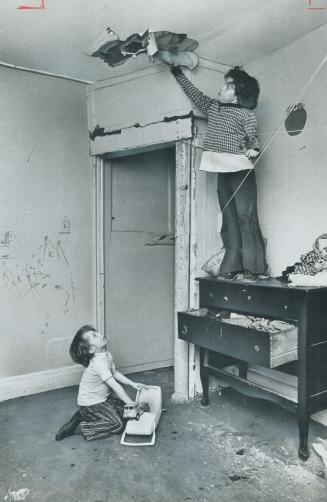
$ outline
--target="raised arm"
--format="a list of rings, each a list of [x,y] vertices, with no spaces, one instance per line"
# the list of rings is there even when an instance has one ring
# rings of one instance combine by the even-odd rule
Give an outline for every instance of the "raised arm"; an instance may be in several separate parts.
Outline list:
[[[198,88],[193,85],[178,66],[172,66],[171,69],[171,73],[173,74],[185,93],[196,105],[203,113],[207,114],[210,107],[211,107],[215,100],[212,98],[203,94]]]

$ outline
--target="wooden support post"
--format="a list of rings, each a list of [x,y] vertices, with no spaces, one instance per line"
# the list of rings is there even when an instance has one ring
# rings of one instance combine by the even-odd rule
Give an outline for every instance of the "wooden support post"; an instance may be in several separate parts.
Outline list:
[[[189,306],[190,278],[189,270],[190,262],[190,193],[191,145],[179,140],[176,144],[176,198],[175,211],[176,215],[175,228],[176,237],[175,248],[175,298],[174,341],[175,391],[172,397],[176,400],[184,400],[188,399],[188,343],[178,339],[177,312],[188,310]]]
[[[190,309],[194,309],[198,308],[199,300],[199,287],[196,280],[197,270],[197,199],[198,195],[197,176],[197,165],[201,161],[197,157],[197,153],[194,147],[194,142],[190,143],[191,152],[190,175],[190,273],[189,306]],[[189,346],[189,362],[188,395],[192,400],[195,396],[197,391],[201,391],[200,368],[200,356],[199,349],[195,345],[190,343]]]
[[[105,328],[104,317],[104,162],[100,157],[96,157],[95,160],[95,224],[96,235],[95,237],[96,247],[95,274],[96,291],[95,314],[97,329],[103,333]]]

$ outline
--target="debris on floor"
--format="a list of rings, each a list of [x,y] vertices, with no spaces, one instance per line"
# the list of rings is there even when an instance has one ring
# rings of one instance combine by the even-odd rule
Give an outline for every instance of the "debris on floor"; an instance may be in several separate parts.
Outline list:
[[[9,487],[13,490],[26,486],[31,493],[25,502],[153,502],[178,502],[187,500],[191,502],[243,501],[260,502],[322,502],[326,500],[327,482],[325,467],[311,447],[309,460],[302,462],[298,456],[298,433],[296,416],[272,403],[242,396],[231,389],[225,389],[219,397],[215,391],[210,393],[210,406],[203,408],[198,398],[191,401],[177,402],[171,398],[174,388],[174,376],[172,367],[134,374],[135,381],[141,381],[146,385],[157,385],[162,388],[165,413],[160,420],[156,444],[151,448],[126,448],[121,445],[119,435],[92,445],[78,436],[67,438],[67,442],[56,442],[54,437],[59,425],[71,408],[71,403],[76,394],[76,387],[70,387],[11,400],[0,403],[0,420],[2,432],[0,463],[0,502],[3,502]],[[327,440],[326,428],[315,422],[310,425],[310,442],[318,443],[317,437]],[[5,502],[16,499],[7,497]],[[24,416],[24,428],[21,420]]]
[[[15,490],[8,490],[8,494],[4,497],[4,502],[22,501],[26,500],[29,496],[30,492],[28,488],[21,488],[23,489]]]
[[[228,429],[225,424],[215,424],[207,425],[191,422],[187,424],[192,426],[192,431],[197,433],[200,437],[209,435],[211,439],[209,446],[217,452],[221,451],[225,460],[224,467],[232,484],[236,481],[245,482],[251,482],[253,486],[264,488],[265,481],[263,474],[267,469],[274,473],[274,477],[282,482],[286,472],[289,480],[296,483],[302,480],[309,485],[315,477],[325,479],[324,471],[318,466],[308,466],[302,462],[299,458],[289,453],[288,449],[280,445],[276,448],[272,439],[260,440],[255,435],[248,431],[233,431]],[[321,440],[320,444],[324,443],[325,452],[327,453],[327,441]],[[274,449],[273,456],[271,453],[272,446]]]
[[[189,67],[192,71],[198,64],[198,56],[193,52],[199,45],[197,41],[186,36],[186,34],[178,34],[168,31],[153,31],[149,29],[141,33],[136,33],[131,35],[125,40],[120,40],[118,35],[108,27],[86,51],[86,54],[93,57],[99,57],[113,68],[126,62],[127,60],[140,54],[147,54],[154,63],[158,59],[166,63]]]
[[[317,438],[317,442],[316,443],[312,443],[312,446],[315,452],[319,455],[322,460],[325,467],[326,469],[327,467],[327,440],[323,440],[322,438]]]

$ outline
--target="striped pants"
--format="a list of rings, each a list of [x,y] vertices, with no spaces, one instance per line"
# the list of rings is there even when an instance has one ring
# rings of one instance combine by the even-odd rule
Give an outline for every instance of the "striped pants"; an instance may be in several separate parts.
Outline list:
[[[124,402],[114,395],[109,395],[107,401],[97,404],[89,406],[81,406],[80,409],[82,420],[80,424],[80,431],[84,438],[89,441],[107,438],[114,434],[122,431],[124,424],[122,419],[124,410]]]

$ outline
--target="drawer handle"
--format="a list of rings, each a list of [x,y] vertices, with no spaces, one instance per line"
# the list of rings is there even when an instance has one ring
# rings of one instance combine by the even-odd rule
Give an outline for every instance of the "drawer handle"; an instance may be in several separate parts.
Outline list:
[[[188,332],[188,327],[185,325],[183,325],[181,333],[184,335],[186,335]]]
[[[221,326],[220,328],[220,332],[219,336],[222,337],[223,337],[223,330]]]
[[[228,296],[224,296],[224,300],[226,301],[230,301],[229,300]]]
[[[214,293],[210,292],[208,296],[210,297],[208,298],[214,298]]]
[[[256,352],[259,352],[260,351],[260,347],[257,345],[255,345],[254,348]]]
[[[252,298],[253,297],[249,295],[247,298],[249,302]]]

